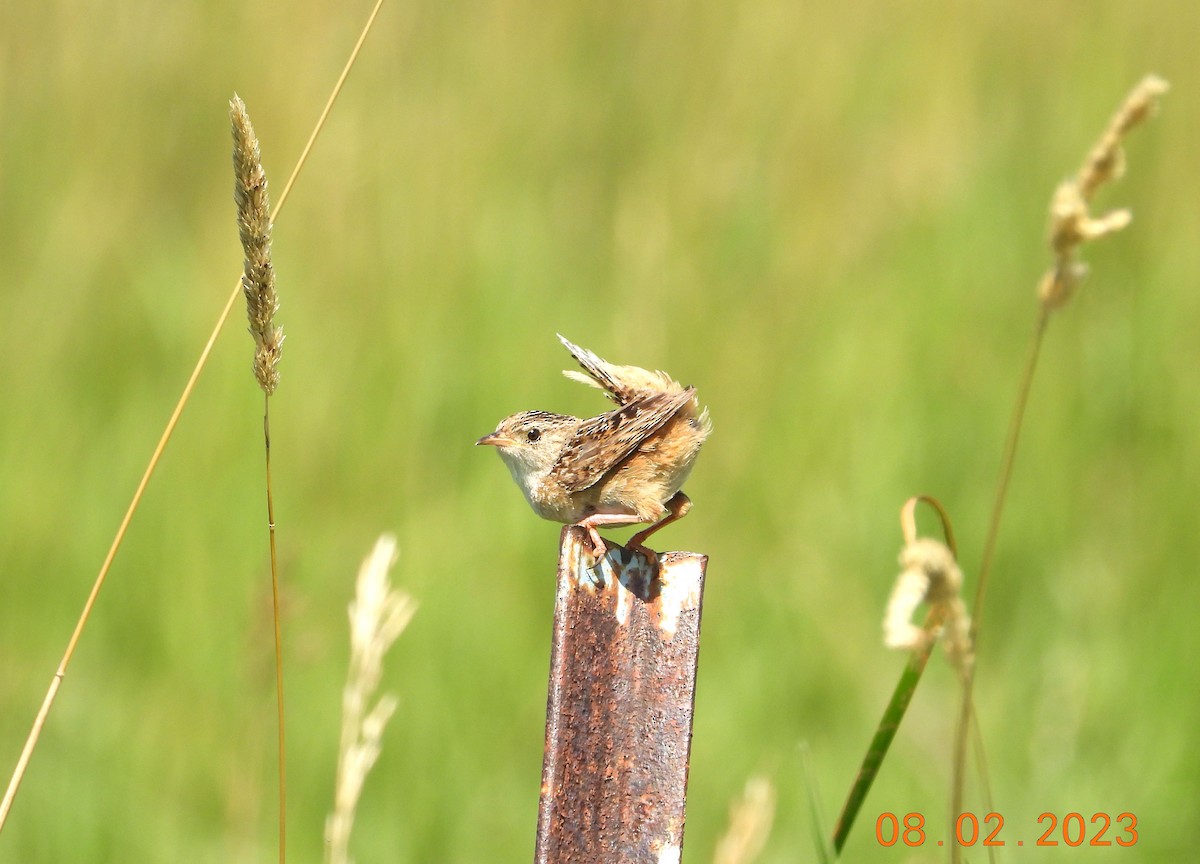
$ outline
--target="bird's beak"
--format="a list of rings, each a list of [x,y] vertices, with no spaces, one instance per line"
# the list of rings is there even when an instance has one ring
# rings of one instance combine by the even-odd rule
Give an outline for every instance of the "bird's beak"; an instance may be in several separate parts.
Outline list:
[[[484,436],[476,441],[476,446],[485,445],[501,447],[510,446],[516,443],[513,439],[498,432],[494,432]]]

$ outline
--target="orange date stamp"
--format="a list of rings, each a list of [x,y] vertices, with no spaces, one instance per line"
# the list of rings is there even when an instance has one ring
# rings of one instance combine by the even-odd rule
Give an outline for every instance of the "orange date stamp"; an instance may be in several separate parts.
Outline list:
[[[883,811],[876,820],[875,833],[877,842],[883,847],[902,846],[917,847],[929,844],[940,847],[952,842],[964,847],[982,846],[986,847],[1025,846],[1025,839],[1016,836],[1017,831],[1006,826],[1004,816],[993,811],[982,816],[966,811],[956,818],[952,837],[938,838],[930,834],[923,814],[914,812],[901,815]],[[1123,812],[1114,816],[1103,811],[1087,815],[1073,811],[1061,815],[1048,811],[1038,815],[1036,831],[1042,831],[1030,844],[1039,847],[1090,847],[1133,846],[1138,842],[1137,816],[1130,812]]]

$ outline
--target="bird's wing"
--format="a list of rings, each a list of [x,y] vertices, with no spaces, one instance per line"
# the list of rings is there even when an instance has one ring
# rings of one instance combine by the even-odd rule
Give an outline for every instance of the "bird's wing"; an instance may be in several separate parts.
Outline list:
[[[663,392],[642,394],[623,406],[583,422],[575,435],[565,446],[549,473],[549,479],[559,481],[568,493],[574,493],[591,487],[629,455],[648,437],[660,428],[694,397],[694,388],[687,388],[676,393]]]
[[[649,392],[664,390],[675,391],[682,388],[665,372],[653,372],[634,366],[617,365],[604,360],[590,350],[574,344],[560,334],[558,338],[584,370],[586,374],[571,370],[562,373],[567,377],[605,391],[609,398],[619,405],[624,405]]]

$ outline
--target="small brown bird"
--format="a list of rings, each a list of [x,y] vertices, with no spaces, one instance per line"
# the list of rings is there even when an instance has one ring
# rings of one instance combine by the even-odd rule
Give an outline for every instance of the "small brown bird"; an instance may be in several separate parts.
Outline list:
[[[597,558],[606,550],[597,527],[654,523],[632,537],[628,545],[640,549],[651,534],[688,513],[692,501],[680,490],[711,427],[707,410],[701,410],[693,387],[683,387],[664,372],[611,364],[559,335],[560,340],[588,374],[564,370],[565,376],[602,389],[619,407],[589,419],[541,411],[525,411],[503,419],[495,431],[477,440],[476,445],[494,445],[535,512],[549,520],[580,525],[588,530]]]

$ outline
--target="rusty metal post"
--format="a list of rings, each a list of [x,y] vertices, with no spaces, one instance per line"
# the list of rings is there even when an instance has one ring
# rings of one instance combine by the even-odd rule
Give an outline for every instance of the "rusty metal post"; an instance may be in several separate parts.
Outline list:
[[[678,864],[681,855],[703,585],[707,556],[678,552],[665,553],[656,560],[613,546],[597,565],[585,530],[569,525],[561,534],[541,792],[535,858],[536,864]]]

